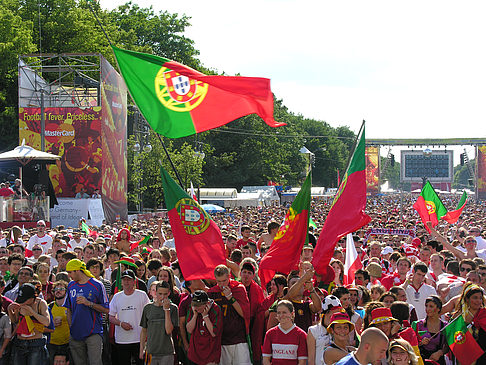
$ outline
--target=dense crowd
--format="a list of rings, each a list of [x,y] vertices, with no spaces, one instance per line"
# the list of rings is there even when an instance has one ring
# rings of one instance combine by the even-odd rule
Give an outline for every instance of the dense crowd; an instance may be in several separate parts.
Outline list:
[[[447,364],[460,363],[450,349],[446,332],[447,325],[461,316],[468,326],[468,331],[481,349],[486,350],[486,315],[484,290],[486,286],[486,241],[482,235],[486,220],[484,204],[470,201],[457,224],[440,223],[435,227],[424,227],[412,207],[416,197],[395,195],[368,199],[367,212],[372,218],[371,224],[353,233],[353,241],[363,267],[356,271],[354,284],[344,285],[346,237],[339,240],[327,271],[316,273],[312,265],[312,255],[331,202],[319,200],[312,201],[311,218],[317,228],[310,228],[309,244],[305,244],[293,270],[289,273],[277,273],[269,283],[262,285],[258,275],[259,263],[270,246],[289,207],[271,207],[234,209],[211,216],[222,232],[227,256],[226,264],[214,268],[214,280],[185,280],[178,261],[176,248],[168,219],[158,218],[90,227],[89,235],[81,230],[82,224],[74,229],[60,226],[48,228],[42,220],[30,232],[15,226],[4,232],[0,244],[0,347],[0,364],[158,364],[311,364]],[[476,364],[486,364],[486,355],[478,351]],[[455,206],[455,197],[444,199],[446,206]],[[140,246],[132,245],[145,237],[149,239]]]

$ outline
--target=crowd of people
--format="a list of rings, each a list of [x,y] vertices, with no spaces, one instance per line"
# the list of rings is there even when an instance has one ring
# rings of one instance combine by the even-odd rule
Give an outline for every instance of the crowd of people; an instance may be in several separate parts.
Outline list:
[[[271,244],[289,207],[237,208],[211,216],[221,230],[227,255],[226,264],[214,268],[214,279],[185,280],[179,264],[175,242],[167,219],[156,217],[150,219],[91,227],[89,235],[77,227],[48,227],[44,221],[39,221],[36,228],[27,231],[15,226],[4,232],[0,244],[0,364],[105,364],[236,364],[339,364],[460,364],[450,349],[445,329],[449,323],[461,316],[479,348],[486,350],[486,315],[484,290],[486,286],[486,241],[482,236],[486,215],[483,203],[469,201],[457,224],[440,223],[436,227],[424,226],[412,208],[415,196],[387,196],[368,198],[367,211],[372,219],[369,225],[353,233],[353,240],[363,267],[355,272],[355,283],[344,285],[346,237],[337,242],[332,261],[324,272],[316,272],[312,265],[313,253],[331,202],[312,200],[311,217],[317,228],[310,228],[308,244],[304,245],[300,257],[295,258],[295,269],[288,273],[277,273],[269,283],[261,283],[258,273],[259,265]],[[481,354],[472,361],[486,365],[486,355]],[[149,236],[146,243],[135,247],[132,243]],[[454,198],[448,198],[445,205],[455,206]]]

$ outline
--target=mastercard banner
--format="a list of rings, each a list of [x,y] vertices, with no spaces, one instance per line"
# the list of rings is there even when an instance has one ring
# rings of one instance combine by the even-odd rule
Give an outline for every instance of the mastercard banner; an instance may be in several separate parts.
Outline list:
[[[49,166],[49,174],[57,197],[73,197],[84,187],[87,193],[91,196],[95,189],[101,189],[102,154],[101,127],[101,107],[88,107],[84,108],[45,108],[45,151],[61,156],[61,160]],[[41,118],[40,108],[19,108],[19,144],[25,139],[25,144],[40,150],[41,142],[40,128]]]
[[[375,146],[368,146],[365,148],[366,164],[366,180],[367,192],[373,194],[379,193],[379,147]]]

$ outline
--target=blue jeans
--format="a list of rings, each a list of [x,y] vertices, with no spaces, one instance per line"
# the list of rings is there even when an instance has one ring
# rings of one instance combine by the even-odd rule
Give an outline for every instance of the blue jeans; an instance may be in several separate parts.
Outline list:
[[[16,338],[14,339],[12,349],[12,354],[11,358],[12,364],[19,365],[49,365],[49,359],[47,350],[46,345],[46,338],[30,340],[20,340]]]

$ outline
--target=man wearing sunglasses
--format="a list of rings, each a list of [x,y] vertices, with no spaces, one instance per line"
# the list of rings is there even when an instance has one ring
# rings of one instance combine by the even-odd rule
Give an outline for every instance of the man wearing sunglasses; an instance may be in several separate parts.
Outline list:
[[[53,322],[55,328],[51,335],[49,343],[47,345],[51,362],[53,364],[54,355],[59,352],[67,352],[69,347],[70,330],[67,317],[67,308],[63,306],[67,290],[68,283],[64,281],[56,281],[53,285],[53,291],[55,300],[48,304],[52,314]]]
[[[31,255],[34,246],[39,245],[42,247],[42,254],[47,254],[51,248],[52,244],[52,237],[46,234],[46,222],[40,219],[37,223],[37,233],[30,238],[27,244],[26,250],[28,254],[25,255],[27,256]]]
[[[482,250],[486,250],[486,240],[485,240],[481,237],[481,233],[480,228],[476,226],[473,226],[469,228],[469,235],[473,236],[476,239],[477,243],[477,249]]]

